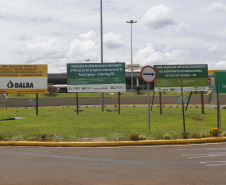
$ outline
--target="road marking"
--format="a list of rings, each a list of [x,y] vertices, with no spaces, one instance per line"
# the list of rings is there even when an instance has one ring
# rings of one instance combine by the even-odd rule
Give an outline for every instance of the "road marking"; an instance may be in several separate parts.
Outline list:
[[[184,154],[180,156],[185,157],[186,157],[189,159],[199,159],[212,158],[225,159],[226,153],[226,147],[222,147],[219,146],[215,148],[200,148],[192,149],[186,148],[173,150],[169,150],[169,151],[174,152],[197,152],[196,154]],[[202,161],[197,163],[202,164],[203,164],[207,167],[215,167],[226,166],[226,161],[222,160],[218,160],[220,161]],[[221,143],[209,143],[207,144],[201,144],[204,145],[221,145]],[[199,152],[203,152],[201,153],[197,153]],[[225,144],[223,145],[225,146]]]
[[[182,155],[183,157],[192,158],[198,158],[211,157],[215,157],[226,156],[226,152],[218,153],[220,152],[216,153],[212,152],[213,153],[203,154],[186,154]]]
[[[226,150],[226,148],[205,148],[201,149],[184,149],[170,150],[168,151],[215,151],[222,150]]]
[[[198,163],[205,164],[207,165],[205,166],[222,166],[226,165],[226,161],[206,161],[204,162],[200,162]]]
[[[21,155],[34,156],[43,157],[47,157],[60,159],[64,159],[77,160],[84,161],[101,162],[105,162],[114,163],[125,164],[140,165],[144,165],[148,163],[147,161],[143,161],[127,160],[112,159],[98,158],[83,157],[69,156],[64,156],[50,155],[40,154],[26,153],[10,152],[0,152],[0,154],[4,154]]]

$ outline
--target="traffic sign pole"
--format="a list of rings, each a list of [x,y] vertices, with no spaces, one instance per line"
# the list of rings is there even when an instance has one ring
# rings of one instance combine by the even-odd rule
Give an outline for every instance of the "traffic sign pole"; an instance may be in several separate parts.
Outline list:
[[[148,84],[147,88],[148,86],[148,119],[149,131],[149,135],[150,133],[150,83],[154,82],[156,78],[157,74],[154,68],[150,66],[146,66],[142,68],[141,73],[141,77],[144,82]]]
[[[150,86],[148,82],[148,117],[149,131],[149,135],[150,133]]]

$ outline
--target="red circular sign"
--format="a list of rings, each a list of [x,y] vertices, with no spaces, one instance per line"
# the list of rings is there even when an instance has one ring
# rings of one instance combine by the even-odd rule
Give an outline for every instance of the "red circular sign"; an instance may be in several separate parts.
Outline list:
[[[157,76],[156,69],[155,71],[154,67],[150,66],[146,66],[142,68],[141,72],[141,76],[142,80],[146,83],[150,83],[154,82]]]

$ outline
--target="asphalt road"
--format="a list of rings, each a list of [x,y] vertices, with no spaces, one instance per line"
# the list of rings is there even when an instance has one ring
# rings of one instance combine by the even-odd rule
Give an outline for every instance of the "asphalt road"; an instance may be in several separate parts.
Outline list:
[[[82,184],[95,185],[141,185],[152,184],[156,185],[161,184],[176,185],[180,185],[184,184],[189,185],[215,185],[226,185],[226,143],[213,143],[211,144],[183,145],[157,146],[116,147],[98,147],[88,148],[70,147],[66,148],[60,147],[29,147],[7,146],[0,146],[0,184],[3,185],[68,185]]]

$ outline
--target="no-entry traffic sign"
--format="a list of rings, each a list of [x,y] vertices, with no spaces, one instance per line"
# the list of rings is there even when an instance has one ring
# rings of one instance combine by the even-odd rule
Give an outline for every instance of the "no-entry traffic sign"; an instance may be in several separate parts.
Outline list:
[[[146,83],[150,83],[154,82],[157,76],[156,69],[155,71],[154,67],[150,66],[146,66],[142,68],[141,72],[141,76],[142,80]]]

